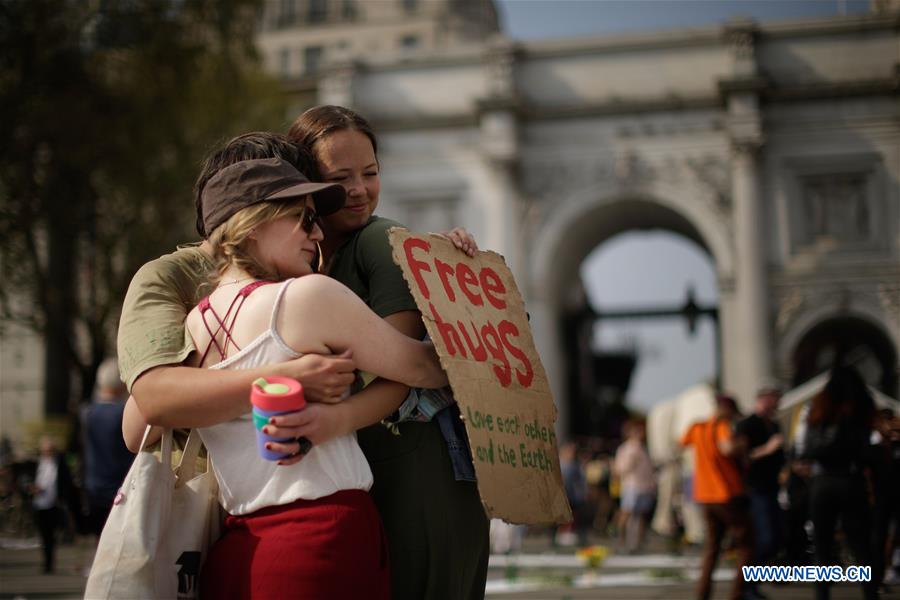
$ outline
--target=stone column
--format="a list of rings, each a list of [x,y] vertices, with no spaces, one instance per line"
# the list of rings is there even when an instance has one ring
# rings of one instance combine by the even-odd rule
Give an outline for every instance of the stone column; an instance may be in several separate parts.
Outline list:
[[[508,110],[487,110],[481,114],[481,145],[488,186],[484,190],[489,195],[486,209],[485,238],[485,247],[502,254],[521,288],[525,274],[522,269],[522,261],[521,233],[522,217],[518,195],[518,183],[515,176],[518,171],[517,128],[515,118]]]
[[[557,407],[556,434],[561,441],[566,441],[568,437],[569,409],[566,391],[566,373],[562,358],[564,354],[563,342],[560,335],[559,307],[552,297],[553,293],[544,288],[537,286],[529,291],[523,290],[523,294],[529,293],[526,307],[530,315],[530,324],[536,347],[540,356]]]
[[[517,179],[520,159],[518,102],[514,73],[516,50],[515,43],[499,35],[487,45],[484,74],[487,81],[487,95],[478,102],[479,120],[481,135],[480,145],[485,167],[488,184],[486,191],[489,195],[487,208],[484,246],[503,254],[522,291],[526,288],[521,229],[523,220]]]
[[[738,400],[745,409],[752,405],[757,387],[772,375],[766,255],[766,240],[763,227],[763,199],[760,194],[759,156],[764,143],[759,97],[768,84],[758,72],[755,52],[756,26],[752,21],[740,20],[726,25],[725,34],[732,58],[732,77],[718,83],[727,108],[727,126],[732,149],[731,178],[732,209],[736,256],[734,290],[734,321],[728,328],[730,335],[724,338],[723,352],[729,357],[723,364],[731,366],[726,372],[725,386],[738,395]]]
[[[734,145],[732,168],[732,186],[736,256],[736,314],[737,320],[735,330],[737,347],[729,350],[737,354],[735,362],[741,370],[736,375],[736,391],[739,395],[741,403],[745,408],[751,405],[756,388],[771,375],[770,345],[766,264],[765,257],[765,239],[762,233],[762,221],[761,198],[759,193],[758,144],[738,140]]]

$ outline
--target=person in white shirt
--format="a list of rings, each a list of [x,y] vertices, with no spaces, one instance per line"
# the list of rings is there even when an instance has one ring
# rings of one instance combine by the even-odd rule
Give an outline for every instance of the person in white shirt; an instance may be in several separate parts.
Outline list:
[[[57,452],[54,440],[48,436],[43,436],[39,441],[40,456],[32,491],[33,495],[32,502],[37,526],[41,539],[43,558],[43,573],[52,573],[54,569],[56,532],[61,523],[62,514],[58,506],[67,486],[71,485],[71,476],[61,454]]]
[[[617,450],[614,463],[614,471],[621,479],[621,500],[618,526],[620,541],[628,552],[635,552],[642,547],[650,514],[654,506],[656,493],[656,479],[653,465],[644,444],[646,433],[645,423],[641,420],[633,419],[623,425],[624,441]]]

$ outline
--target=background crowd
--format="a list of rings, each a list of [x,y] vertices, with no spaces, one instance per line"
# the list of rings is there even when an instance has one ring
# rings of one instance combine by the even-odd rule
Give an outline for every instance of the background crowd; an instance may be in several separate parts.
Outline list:
[[[699,597],[708,598],[711,592],[710,577],[721,555],[728,555],[738,565],[871,565],[873,581],[863,587],[866,598],[876,597],[879,587],[898,583],[900,556],[897,540],[900,505],[900,420],[890,408],[877,408],[869,390],[855,368],[842,366],[833,369],[824,388],[812,399],[790,431],[783,431],[777,414],[782,391],[770,384],[759,389],[750,413],[742,416],[734,397],[724,394],[714,396],[711,418],[693,424],[681,434],[682,454],[670,458],[679,464],[675,498],[668,494],[672,481],[658,481],[663,465],[653,465],[646,444],[646,423],[638,417],[625,422],[618,447],[608,441],[584,440],[561,447],[561,462],[566,489],[576,517],[574,524],[553,531],[554,541],[563,544],[585,543],[590,534],[611,539],[621,552],[639,553],[645,548],[647,525],[653,518],[673,526],[665,528],[671,550],[702,541],[686,534],[686,522],[699,513],[705,533]],[[739,576],[731,597],[766,597],[758,586],[745,585]],[[817,586],[817,598],[828,598],[828,585]]]
[[[862,379],[852,367],[834,368],[824,389],[813,398],[792,431],[783,431],[777,416],[781,391],[771,385],[759,389],[751,414],[740,415],[734,398],[724,394],[715,395],[712,418],[694,424],[682,435],[683,454],[672,459],[683,464],[678,496],[661,502],[660,466],[649,457],[646,421],[637,415],[624,422],[619,440],[582,440],[567,442],[559,448],[564,485],[576,520],[549,531],[551,543],[558,546],[585,546],[598,539],[612,544],[619,553],[637,554],[647,551],[653,514],[663,510],[674,527],[664,536],[667,547],[675,553],[702,541],[703,568],[697,596],[709,598],[712,588],[709,577],[722,555],[741,565],[872,565],[873,581],[862,588],[867,599],[900,581],[900,551],[897,541],[900,518],[900,420],[890,409],[877,407]],[[56,541],[70,541],[77,535],[99,536],[113,499],[133,457],[121,440],[121,425],[125,391],[113,358],[100,364],[94,396],[79,414],[79,423],[67,437],[40,436],[34,455],[22,456],[4,442],[0,478],[4,535],[36,535],[41,539],[44,572],[53,572]],[[527,529],[494,522],[491,531],[493,552],[506,553],[520,550]],[[685,524],[693,510],[702,516],[706,536],[699,540],[686,535]],[[766,591],[737,579],[731,597],[766,597]],[[828,586],[823,584],[816,591],[818,598],[828,598]]]
[[[0,461],[0,506],[2,535],[18,535],[39,534],[43,553],[43,573],[54,573],[57,540],[72,541],[76,535],[99,536],[113,503],[114,498],[135,456],[126,447],[122,435],[122,421],[127,391],[120,377],[115,357],[102,361],[96,376],[96,388],[91,401],[83,405],[77,420],[67,432],[45,433],[38,438],[36,454],[16,453],[7,440]]]

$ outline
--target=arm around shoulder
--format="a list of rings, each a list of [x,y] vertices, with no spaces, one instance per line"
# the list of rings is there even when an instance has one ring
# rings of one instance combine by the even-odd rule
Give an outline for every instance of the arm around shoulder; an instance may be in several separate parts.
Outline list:
[[[197,299],[197,290],[205,281],[205,272],[199,266],[203,253],[196,249],[186,248],[147,263],[141,267],[133,277],[123,302],[117,337],[117,351],[121,376],[131,390],[139,375],[157,366],[180,363],[187,358],[193,349],[190,339],[185,336],[184,322],[188,311],[186,307],[193,305]]]
[[[311,275],[296,280],[288,289],[285,306],[279,315],[278,331],[293,348],[301,352],[319,352],[325,349],[336,352],[352,349],[357,368],[415,387],[440,387],[448,383],[432,344],[414,340],[402,334],[373,312],[350,290],[338,282],[323,276]]]

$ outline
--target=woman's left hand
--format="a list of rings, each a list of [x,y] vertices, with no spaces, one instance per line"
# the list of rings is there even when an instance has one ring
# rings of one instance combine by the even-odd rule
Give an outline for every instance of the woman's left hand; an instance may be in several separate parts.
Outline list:
[[[340,404],[308,404],[305,408],[299,411],[272,417],[267,425],[263,427],[263,432],[275,438],[292,438],[288,441],[282,442],[269,442],[266,447],[273,452],[286,453],[292,455],[278,461],[278,465],[290,465],[299,462],[304,456],[303,447],[297,439],[304,438],[310,442],[313,446],[322,444],[336,437],[345,433],[341,427],[343,420]]]
[[[478,250],[478,246],[472,234],[465,229],[457,227],[449,231],[438,234],[444,236],[452,242],[454,246],[465,253],[470,257],[474,257]]]

